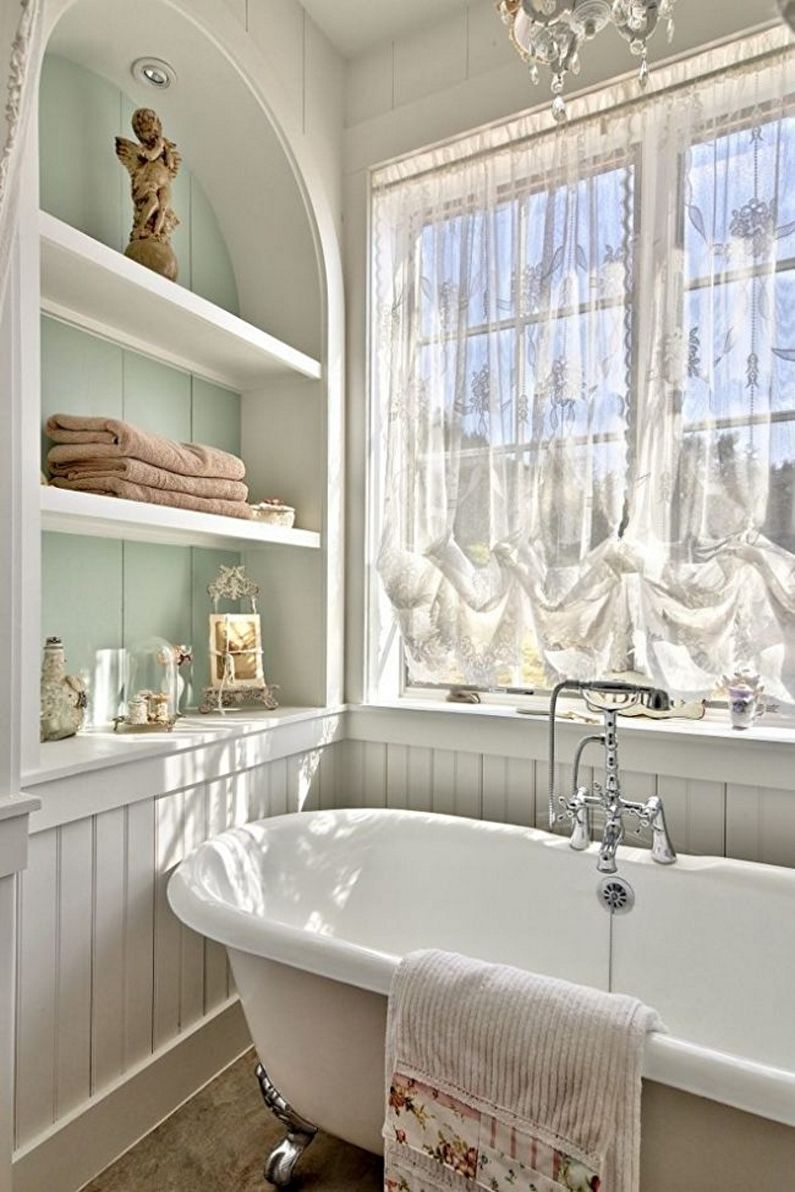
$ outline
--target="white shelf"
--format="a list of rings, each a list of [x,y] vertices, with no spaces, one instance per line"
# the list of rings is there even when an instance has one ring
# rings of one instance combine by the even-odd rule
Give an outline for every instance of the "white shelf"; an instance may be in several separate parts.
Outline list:
[[[226,742],[235,742],[272,730],[314,721],[325,716],[339,716],[345,707],[286,707],[270,710],[251,708],[220,714],[213,713],[205,715],[190,710],[177,724],[173,732],[134,734],[115,733],[110,726],[104,729],[88,729],[71,738],[41,744],[39,765],[23,775],[21,785],[24,790],[46,783],[140,760],[169,756]]]
[[[45,212],[39,212],[41,260],[41,303],[43,311],[145,354],[238,391],[254,390],[280,374],[295,373],[317,380],[321,377],[321,363],[177,284],[166,279]]]
[[[317,532],[269,525],[263,523],[144,503],[102,495],[67,490],[41,485],[42,529],[57,532],[163,544],[239,550],[257,548],[273,544],[314,549],[320,548],[320,536]]]

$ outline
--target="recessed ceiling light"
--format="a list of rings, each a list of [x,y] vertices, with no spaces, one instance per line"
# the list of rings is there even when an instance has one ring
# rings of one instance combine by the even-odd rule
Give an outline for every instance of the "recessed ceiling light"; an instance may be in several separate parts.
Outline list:
[[[161,59],[153,57],[138,58],[132,63],[131,72],[138,81],[160,90],[168,88],[176,79],[176,73],[171,65]]]

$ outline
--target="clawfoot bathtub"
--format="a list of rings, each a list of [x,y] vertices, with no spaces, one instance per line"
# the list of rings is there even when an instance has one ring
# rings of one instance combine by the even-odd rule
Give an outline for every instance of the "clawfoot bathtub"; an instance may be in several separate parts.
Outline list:
[[[670,1033],[651,1036],[644,1056],[643,1192],[754,1187],[792,1186],[795,1147],[795,871],[717,858],[683,856],[675,867],[660,869],[643,849],[620,849],[619,876],[631,885],[636,903],[629,913],[611,915],[599,893],[594,851],[573,853],[565,841],[542,831],[409,811],[351,810],[280,816],[229,831],[200,846],[172,875],[168,893],[174,912],[193,929],[226,945],[248,1024],[272,1094],[290,1136],[269,1167],[269,1179],[285,1187],[314,1126],[376,1153],[381,1149],[386,997],[399,956],[419,947],[439,947],[637,996],[658,1010]]]

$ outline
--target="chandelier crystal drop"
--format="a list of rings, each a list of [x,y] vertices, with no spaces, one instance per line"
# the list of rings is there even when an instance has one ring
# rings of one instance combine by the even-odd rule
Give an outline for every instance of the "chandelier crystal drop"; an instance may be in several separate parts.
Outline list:
[[[539,64],[549,67],[552,73],[552,115],[558,123],[564,123],[568,115],[562,93],[567,73],[579,74],[581,48],[611,23],[628,43],[631,54],[640,58],[638,77],[641,88],[648,86],[648,43],[661,21],[666,25],[669,43],[674,33],[673,13],[677,0],[494,0],[508,32],[509,39],[520,56],[528,65],[532,82],[539,82]]]

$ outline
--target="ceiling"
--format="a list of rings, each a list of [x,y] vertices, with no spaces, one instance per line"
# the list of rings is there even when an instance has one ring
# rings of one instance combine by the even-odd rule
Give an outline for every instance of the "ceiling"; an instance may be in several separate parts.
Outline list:
[[[303,5],[314,21],[344,56],[353,57],[376,43],[389,40],[423,26],[435,24],[447,14],[460,12],[475,3],[492,5],[493,0],[303,0]]]
[[[354,57],[374,45],[439,22],[448,14],[460,13],[464,9],[485,6],[494,9],[494,0],[302,0],[304,8],[344,57]],[[703,18],[711,8],[721,27],[748,27],[774,18],[777,14],[776,0],[680,0],[679,9],[684,10],[688,6],[697,10],[695,16]]]

